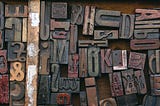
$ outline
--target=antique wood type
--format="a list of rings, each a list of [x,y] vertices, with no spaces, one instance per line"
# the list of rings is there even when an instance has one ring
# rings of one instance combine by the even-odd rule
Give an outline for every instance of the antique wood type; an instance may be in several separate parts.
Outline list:
[[[146,20],[144,21],[136,21],[135,24],[135,29],[142,29],[142,28],[146,29],[159,28],[160,28],[160,21],[158,20]]]
[[[87,87],[86,90],[87,96],[88,106],[98,106],[98,102],[97,91],[96,87]]]
[[[0,30],[0,49],[3,49],[4,43],[4,31]]]
[[[27,18],[23,18],[22,22],[23,20],[22,25],[23,23],[22,30],[22,42],[27,42]]]
[[[4,29],[4,3],[2,2],[0,2],[0,29]]]
[[[85,78],[85,86],[88,87],[92,86],[96,86],[95,78],[93,77],[88,77],[90,78]]]
[[[143,99],[143,104],[141,105],[146,106],[159,106],[160,102],[160,97],[159,96],[145,95]]]
[[[106,105],[111,106],[117,106],[116,101],[114,98],[105,98],[107,99],[100,100],[99,104],[101,105],[99,106],[108,106]]]
[[[80,106],[87,106],[87,98],[86,91],[80,91]]]
[[[0,74],[3,74],[7,72],[8,68],[7,69],[8,64],[7,66],[7,60],[6,55],[7,51],[5,50],[0,50]]]
[[[154,75],[150,75],[150,83],[151,87],[150,85],[151,89],[151,95],[156,95],[154,96],[158,95],[156,96],[160,95],[160,89],[159,91],[160,87],[160,75],[158,74]]]
[[[68,40],[69,40],[70,34],[68,31],[62,30],[57,30],[53,31],[50,31],[50,38],[51,40],[55,39]]]
[[[103,47],[108,47],[108,40],[103,40],[99,41],[93,40],[79,40],[78,45],[80,47],[88,47],[92,46]]]

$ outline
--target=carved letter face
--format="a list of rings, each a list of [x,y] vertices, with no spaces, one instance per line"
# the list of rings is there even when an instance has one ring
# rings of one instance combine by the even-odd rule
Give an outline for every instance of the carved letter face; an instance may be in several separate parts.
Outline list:
[[[7,72],[7,62],[6,55],[7,51],[5,50],[0,50],[0,73],[3,74]]]
[[[60,30],[54,30],[56,31],[51,31],[50,34],[50,38],[51,40],[58,39],[65,40],[69,40],[69,32],[68,31]]]
[[[160,75],[158,74],[156,75],[150,75],[151,89],[151,94],[154,95],[160,95],[160,89],[159,91],[160,87]]]

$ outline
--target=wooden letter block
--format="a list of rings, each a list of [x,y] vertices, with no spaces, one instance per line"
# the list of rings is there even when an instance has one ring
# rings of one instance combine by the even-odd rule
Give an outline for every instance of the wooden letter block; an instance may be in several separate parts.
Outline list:
[[[115,72],[111,74],[109,74],[109,75],[111,90],[111,92],[113,97],[118,96],[122,96],[124,94],[123,89],[121,77],[121,73],[119,72]]]
[[[85,91],[81,91],[80,94],[80,106],[87,106],[87,96]]]
[[[9,4],[5,5],[5,17],[28,17],[28,9],[27,5],[7,5]]]
[[[50,100],[49,102],[50,98],[50,76],[41,75],[40,77],[39,75],[39,83],[38,96],[38,104],[49,104]]]
[[[130,94],[137,93],[137,90],[134,83],[134,79],[133,74],[134,76],[133,69],[129,69],[125,71],[122,71],[122,75],[123,83],[125,91],[126,96],[127,95]]]
[[[108,47],[108,40],[95,41],[93,40],[79,40],[78,45],[80,47],[88,47],[92,46],[103,47]]]
[[[5,50],[0,50],[0,74],[2,74],[6,73],[8,69],[7,68],[7,60],[6,55],[7,51]]]
[[[80,5],[72,5],[71,8],[72,8],[71,11],[71,23],[73,24],[82,25],[83,23],[84,11],[84,7]]]
[[[151,91],[151,95],[160,95],[160,89],[159,91],[160,87],[160,75],[158,74],[154,75],[150,75],[150,79]]]
[[[112,71],[112,54],[111,49],[101,49],[101,73],[111,73]]]
[[[133,35],[134,27],[134,22],[135,16],[133,15],[126,14],[122,14],[122,23],[120,29],[121,34],[120,32],[120,38],[125,39],[131,39]]]
[[[113,59],[113,70],[123,70],[127,69],[127,51],[125,50],[113,50],[112,53],[113,57],[112,61]]]
[[[70,22],[65,22],[67,21],[63,22],[65,21],[56,21],[53,19],[51,19],[50,24],[50,30],[61,29],[65,29],[63,30],[68,31],[70,27]]]
[[[152,74],[156,74],[160,73],[160,50],[149,50],[148,52],[149,66],[149,70]]]
[[[88,87],[92,86],[96,86],[95,78],[93,77],[89,77],[91,78],[85,78],[85,86]]]
[[[118,28],[120,25],[120,15],[121,15],[120,11],[116,11],[106,10],[97,10],[96,12],[95,21],[97,26],[101,26],[114,27]]]
[[[8,42],[8,61],[19,61],[23,62],[26,61],[26,52],[24,43],[18,42]]]
[[[0,104],[4,104],[5,102],[5,104],[9,102],[9,80],[7,79],[9,79],[8,75],[0,75]]]
[[[50,38],[51,40],[55,39],[59,39],[63,40],[66,39],[64,40],[69,40],[69,35],[70,37],[69,32],[62,30],[54,30],[56,31],[51,31],[50,34]]]
[[[97,91],[96,87],[87,87],[86,90],[88,103],[88,106],[98,106],[98,102]]]
[[[95,30],[94,33],[94,39],[97,40],[101,40],[114,39],[118,39],[118,30]]]
[[[159,106],[160,102],[160,96],[155,96],[149,95],[145,95],[143,101],[143,106]],[[154,102],[153,103],[153,101],[154,101]]]
[[[134,30],[134,35],[135,39],[147,39],[145,38],[150,39],[156,39],[160,38],[160,36],[159,29],[137,29],[139,30]]]
[[[69,93],[51,93],[51,100],[50,104],[52,104],[52,106],[55,105],[63,105],[67,106],[67,105],[71,104],[71,99],[72,101],[71,94]]]
[[[117,106],[116,101],[114,98],[105,98],[107,99],[100,100],[99,104],[101,105],[99,106],[108,106],[106,105],[111,106]]]
[[[77,46],[78,34],[78,30],[77,25],[71,25],[70,38],[70,48],[69,53],[77,53]]]
[[[139,69],[143,70],[145,65],[146,54],[133,52],[130,52],[129,61],[128,67],[130,68]]]
[[[149,20],[145,21],[136,21],[135,24],[135,29],[149,29],[156,28],[160,28],[160,20]]]
[[[60,76],[60,68],[58,64],[52,64],[51,67],[52,78],[51,87],[51,91],[54,92],[58,92],[58,86],[59,80],[58,80]]]
[[[27,25],[27,18],[23,18],[23,22],[22,33],[22,42],[27,42],[28,31],[27,28],[28,28]]]
[[[4,29],[4,3],[2,2],[0,2],[0,29]]]
[[[134,71],[134,75],[135,85],[137,89],[138,94],[145,94],[147,91],[146,83],[144,74],[143,70],[137,70],[139,71]]]
[[[41,4],[41,15],[40,30],[40,36],[41,40],[47,40],[49,37],[49,29],[50,15],[50,11],[51,5],[50,7],[50,2],[48,2],[42,1]]]
[[[135,10],[136,16],[136,21],[145,20],[158,19],[160,18],[160,10],[148,9],[137,9]]]
[[[79,48],[79,75],[80,79],[82,77],[87,77],[88,75],[88,69],[87,65],[88,67],[87,60],[87,48]]]
[[[95,47],[92,47],[88,48],[88,72],[89,76],[95,77],[99,76],[100,72],[100,60],[99,62],[100,58],[100,49]]]
[[[135,40],[131,40],[130,43],[130,48],[133,50],[147,50],[158,49],[160,46],[160,40],[158,39],[144,39],[140,40],[134,39]]]
[[[93,35],[94,27],[95,11],[95,7],[93,6],[86,6],[85,8],[85,12],[84,21],[83,30],[82,34],[85,35]]]
[[[67,17],[67,3],[57,2],[52,2],[52,6],[51,17],[54,18],[62,18],[66,19]]]
[[[80,79],[78,78],[66,78],[62,77],[60,78],[59,79],[59,92],[65,92],[78,93],[80,90]]]
[[[68,69],[68,77],[71,78],[78,78],[78,68],[79,58],[78,54],[72,54],[74,55],[69,55]]]
[[[4,31],[0,30],[0,49],[3,49],[4,37]]]
[[[50,42],[46,42],[44,41],[40,43],[40,59],[39,63],[40,65],[39,74],[43,74],[48,75],[50,71],[49,63],[50,53]]]
[[[22,35],[22,32],[21,34],[22,28],[22,21],[18,18],[7,18],[5,24],[5,29],[6,27],[5,32],[5,41],[17,41],[21,42],[22,38],[21,39]]]
[[[67,64],[68,64],[68,50],[69,42],[66,40],[61,40],[53,39],[55,40],[51,41],[51,63]]]

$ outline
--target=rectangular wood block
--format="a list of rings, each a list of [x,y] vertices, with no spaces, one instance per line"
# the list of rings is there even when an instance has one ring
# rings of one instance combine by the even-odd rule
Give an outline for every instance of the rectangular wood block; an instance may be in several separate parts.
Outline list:
[[[2,2],[0,2],[0,29],[4,29],[4,3]]]
[[[87,106],[87,98],[86,91],[80,91],[80,106]]]
[[[160,89],[159,91],[160,87],[160,75],[158,74],[154,74],[156,75],[150,75],[150,79],[151,91],[151,95],[155,95],[156,96],[160,95]]]
[[[92,46],[103,47],[108,47],[108,40],[98,40],[100,41],[94,40],[79,40],[78,42],[78,46],[81,47],[88,47]]]
[[[88,87],[92,86],[96,86],[95,78],[93,77],[89,77],[91,78],[85,78],[85,86]]]
[[[88,106],[98,106],[98,102],[97,91],[96,87],[87,87],[86,90],[87,96]]]
[[[6,67],[8,67],[7,63],[7,59],[6,54],[7,56],[7,50],[0,50],[0,73],[2,74],[7,73],[8,68]]]

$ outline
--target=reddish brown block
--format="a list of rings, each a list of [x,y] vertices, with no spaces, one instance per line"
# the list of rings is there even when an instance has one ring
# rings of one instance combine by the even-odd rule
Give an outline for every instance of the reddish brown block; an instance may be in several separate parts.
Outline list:
[[[93,77],[89,77],[91,78],[85,78],[85,86],[87,87],[91,86],[95,86],[96,85],[95,78]]]
[[[156,95],[156,96],[160,95],[160,90],[159,92],[160,86],[160,75],[158,74],[154,75],[150,75],[150,79],[151,91],[151,95]]]
[[[97,91],[96,87],[87,87],[86,90],[88,103],[88,106],[98,106],[98,102]]]
[[[7,60],[6,55],[7,51],[5,50],[0,50],[0,73],[3,74],[7,72]]]

